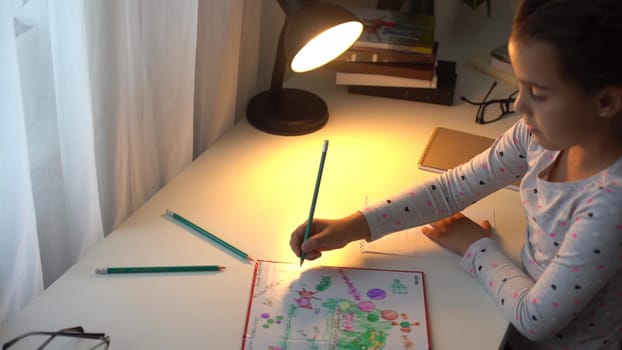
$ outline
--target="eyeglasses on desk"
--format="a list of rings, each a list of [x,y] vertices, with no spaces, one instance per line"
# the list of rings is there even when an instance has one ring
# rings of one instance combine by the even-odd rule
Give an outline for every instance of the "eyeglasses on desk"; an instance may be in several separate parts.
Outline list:
[[[107,350],[110,344],[110,338],[104,333],[99,333],[85,332],[82,326],[65,328],[55,332],[43,331],[35,331],[22,334],[2,345],[2,350],[33,349],[53,349],[62,348],[100,350]]]
[[[518,90],[513,92],[507,98],[487,100],[498,82],[494,81],[484,98],[481,102],[474,102],[463,96],[460,99],[472,105],[478,106],[478,108],[475,120],[477,124],[486,124],[494,122],[502,118],[507,115],[515,113],[514,106]],[[499,112],[495,112],[495,108],[487,108],[493,105],[498,105],[500,110]]]

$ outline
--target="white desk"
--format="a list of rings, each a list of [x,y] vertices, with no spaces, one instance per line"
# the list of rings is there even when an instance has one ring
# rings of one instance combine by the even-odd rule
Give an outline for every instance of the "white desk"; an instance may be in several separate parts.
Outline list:
[[[238,124],[52,285],[17,316],[5,323],[0,331],[0,343],[28,330],[53,330],[80,324],[88,331],[105,332],[111,336],[111,349],[237,349],[241,347],[253,267],[188,230],[162,217],[165,209],[170,208],[232,243],[256,258],[281,261],[297,261],[288,246],[290,232],[307,217],[323,139],[331,139],[315,217],[337,217],[348,214],[361,207],[365,197],[382,198],[433,174],[417,170],[416,161],[432,129],[437,126],[453,127],[493,137],[511,125],[518,117],[511,117],[484,127],[473,122],[476,108],[465,104],[450,107],[347,94],[344,88],[334,86],[328,71],[296,77],[290,84],[302,86],[321,95],[327,102],[331,116],[327,126],[314,134],[296,137],[280,137],[259,132],[243,121]],[[482,287],[453,261],[360,254],[356,243],[341,250],[329,252],[318,262],[326,265],[357,266],[421,270],[425,272],[432,346],[435,350],[454,349],[494,349],[501,343],[507,323]],[[494,209],[503,247],[518,261],[524,222],[517,191],[501,190],[475,205]],[[219,264],[227,266],[226,272],[137,275],[94,275],[95,267],[119,265],[164,265]],[[492,79],[461,68],[457,95],[482,96]],[[466,91],[465,86],[475,87]]]

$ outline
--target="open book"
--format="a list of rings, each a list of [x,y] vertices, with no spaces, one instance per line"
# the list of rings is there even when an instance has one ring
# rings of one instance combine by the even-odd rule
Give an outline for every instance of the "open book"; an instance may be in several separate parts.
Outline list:
[[[444,172],[466,162],[492,145],[494,139],[461,131],[442,127],[437,127],[433,132],[419,159],[418,165],[419,169],[440,173]],[[517,180],[506,188],[517,191],[521,180]]]
[[[430,349],[423,272],[333,267],[319,267],[304,269],[295,264],[257,261],[244,335],[243,349],[319,349]]]

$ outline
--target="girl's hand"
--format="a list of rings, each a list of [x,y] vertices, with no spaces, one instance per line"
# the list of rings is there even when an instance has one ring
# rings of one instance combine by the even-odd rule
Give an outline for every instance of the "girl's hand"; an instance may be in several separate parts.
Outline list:
[[[479,225],[460,213],[449,217],[435,222],[421,228],[422,233],[435,242],[461,256],[465,254],[471,244],[480,239],[491,236],[491,226],[487,219]]]
[[[314,219],[312,226],[311,231],[307,240],[303,242],[306,226],[306,222],[297,227],[291,235],[290,240],[290,247],[299,258],[302,250],[305,254],[305,259],[312,260],[319,258],[322,251],[330,250],[345,247],[349,242],[361,239],[371,239],[371,234],[367,222],[362,213],[358,212],[345,218],[334,220]]]

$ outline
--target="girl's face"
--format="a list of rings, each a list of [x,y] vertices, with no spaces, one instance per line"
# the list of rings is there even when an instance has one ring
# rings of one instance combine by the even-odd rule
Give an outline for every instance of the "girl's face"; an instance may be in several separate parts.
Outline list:
[[[515,75],[519,83],[519,92],[515,104],[515,109],[522,117],[538,144],[548,149],[557,150],[564,150],[576,145],[581,145],[587,143],[599,134],[600,121],[595,98],[580,88],[574,83],[562,76],[558,56],[550,45],[540,41],[510,40],[509,45],[509,51]]]

